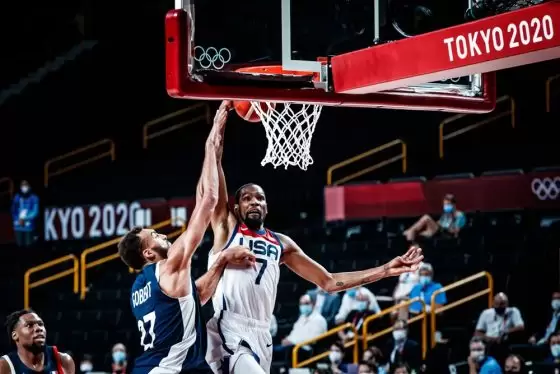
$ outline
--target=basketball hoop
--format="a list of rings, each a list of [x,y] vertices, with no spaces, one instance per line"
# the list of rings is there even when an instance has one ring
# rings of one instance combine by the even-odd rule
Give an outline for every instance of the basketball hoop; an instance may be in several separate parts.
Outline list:
[[[251,102],[252,109],[258,114],[265,129],[268,144],[265,156],[261,161],[261,165],[272,164],[275,168],[282,165],[286,169],[290,166],[296,166],[305,171],[309,165],[313,164],[313,159],[310,152],[311,140],[322,109],[322,105],[310,104],[300,104],[287,102],[279,103],[265,101],[263,102]],[[272,79],[276,77],[279,79],[308,78],[310,83],[315,77],[313,73],[283,70],[281,66],[257,66],[241,68],[236,71],[247,73],[265,79]]]

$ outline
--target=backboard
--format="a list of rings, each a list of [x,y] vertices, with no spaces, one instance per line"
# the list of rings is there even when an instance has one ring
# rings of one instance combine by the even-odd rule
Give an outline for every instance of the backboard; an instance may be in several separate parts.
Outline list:
[[[470,0],[461,0],[457,2],[426,0],[424,4],[437,3],[448,4],[442,8],[435,7],[441,14],[422,18],[426,9],[410,8],[411,1],[403,0],[272,0],[265,2],[254,0],[176,0],[175,9],[168,12],[166,19],[166,79],[168,92],[172,97],[198,99],[230,99],[260,101],[311,103],[323,105],[428,110],[480,113],[491,111],[495,105],[495,70],[560,57],[560,13],[557,1],[467,23],[463,22],[463,14],[472,5]],[[521,32],[536,18],[538,24],[528,29],[532,33],[529,44],[522,40],[519,48],[511,47],[511,23]],[[278,66],[273,72],[242,68],[260,66]],[[536,37],[535,26],[541,29],[540,42]],[[406,38],[412,32],[420,35]]]

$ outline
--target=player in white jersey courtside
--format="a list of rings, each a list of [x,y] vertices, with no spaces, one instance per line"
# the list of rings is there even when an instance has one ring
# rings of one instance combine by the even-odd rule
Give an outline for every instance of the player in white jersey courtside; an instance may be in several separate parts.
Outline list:
[[[241,245],[250,248],[256,258],[256,267],[241,269],[235,266],[227,265],[213,297],[214,315],[207,325],[208,335],[208,350],[206,358],[213,372],[221,374],[231,373],[242,374],[269,373],[272,359],[272,339],[269,332],[269,326],[275,302],[280,272],[279,266],[283,263],[303,278],[315,284],[328,292],[337,292],[374,282],[384,278],[416,270],[423,257],[421,249],[413,246],[405,255],[397,257],[383,266],[361,271],[338,273],[332,273],[306,255],[300,247],[289,237],[264,228],[264,220],[268,212],[265,194],[262,188],[255,184],[247,184],[238,189],[235,196],[235,204],[233,212],[228,209],[228,197],[225,178],[220,157],[217,161],[219,165],[219,200],[212,216],[211,223],[214,234],[214,245],[209,257],[209,267],[214,263],[222,251],[227,252],[231,247]]]
[[[206,334],[204,322],[200,313],[200,304],[206,303],[214,292],[226,263],[233,263],[241,268],[254,264],[254,256],[246,248],[238,247],[220,257],[206,274],[195,281],[191,276],[191,260],[208,227],[212,213],[218,200],[218,181],[217,158],[221,149],[222,135],[226,117],[226,106],[221,106],[214,120],[214,125],[206,143],[202,174],[198,183],[196,205],[192,213],[186,230],[172,245],[165,236],[149,229],[133,228],[118,244],[119,253],[124,262],[134,269],[141,270],[132,286],[130,302],[141,336],[139,341],[144,351],[136,360],[131,374],[177,374],[181,373],[198,374],[207,374],[210,370],[205,360],[206,346]]]

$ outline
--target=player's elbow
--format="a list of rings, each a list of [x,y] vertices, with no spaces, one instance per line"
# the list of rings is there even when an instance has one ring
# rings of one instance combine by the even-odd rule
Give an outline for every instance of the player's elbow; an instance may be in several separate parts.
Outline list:
[[[217,190],[212,188],[209,188],[204,191],[200,203],[204,211],[213,214],[218,202],[218,194]]]
[[[328,274],[328,276],[326,276],[319,282],[318,286],[322,289],[328,293],[332,293],[337,292],[339,287],[338,287],[332,274]]]

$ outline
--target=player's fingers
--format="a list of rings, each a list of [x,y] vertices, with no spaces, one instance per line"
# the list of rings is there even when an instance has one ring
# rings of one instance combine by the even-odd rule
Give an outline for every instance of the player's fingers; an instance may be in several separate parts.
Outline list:
[[[411,246],[413,247],[410,247],[406,253],[402,256],[404,259],[408,258],[415,252],[416,248],[417,247]]]

